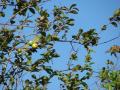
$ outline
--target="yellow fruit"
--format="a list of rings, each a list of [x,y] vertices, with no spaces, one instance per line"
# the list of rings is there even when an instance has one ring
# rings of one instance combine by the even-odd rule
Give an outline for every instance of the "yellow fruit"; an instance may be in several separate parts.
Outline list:
[[[40,20],[44,20],[45,18],[46,17],[42,16],[41,15]]]
[[[65,76],[63,79],[64,82],[67,82],[67,78]]]
[[[49,78],[46,76],[43,77],[44,80],[48,80]]]
[[[33,43],[32,46],[32,48],[38,48],[38,44],[37,43]]]
[[[56,40],[55,41],[59,40],[58,36],[57,35],[53,35],[52,38],[52,40]]]
[[[67,77],[71,77],[71,73],[69,73],[68,72]]]
[[[76,67],[72,68],[72,71],[77,71],[78,69],[79,68]]]
[[[20,49],[17,49],[19,55],[20,54],[22,53],[22,49],[18,48]]]

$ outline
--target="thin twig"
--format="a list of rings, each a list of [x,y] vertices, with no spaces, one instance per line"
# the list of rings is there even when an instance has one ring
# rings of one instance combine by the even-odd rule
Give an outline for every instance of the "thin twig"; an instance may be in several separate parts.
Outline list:
[[[22,25],[18,25],[7,23],[0,23],[0,25],[11,26],[20,26]],[[23,25],[22,26],[24,27],[35,28],[35,26]]]
[[[76,52],[78,51],[76,50],[75,50],[73,45],[71,41],[70,44],[72,48],[73,51]]]
[[[29,5],[24,8],[21,9],[16,13],[12,16],[9,18],[11,19],[15,18],[18,13],[19,13],[32,6],[30,3]]]
[[[98,45],[100,45],[110,42],[119,38],[120,38],[120,34],[119,36],[113,38],[107,41],[99,43]]]
[[[80,42],[75,41],[71,40],[73,41],[69,40],[60,40],[57,42],[65,42],[72,43],[76,43],[80,44]]]

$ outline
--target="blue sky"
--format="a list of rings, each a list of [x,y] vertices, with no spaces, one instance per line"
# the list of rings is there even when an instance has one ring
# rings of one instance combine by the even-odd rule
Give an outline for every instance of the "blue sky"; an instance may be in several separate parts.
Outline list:
[[[51,0],[50,2],[45,4],[44,6],[50,13],[54,5],[58,5],[61,6],[63,5],[68,6],[71,4],[76,3],[78,8],[80,10],[78,15],[74,15],[72,16],[75,20],[75,24],[70,30],[70,35],[75,34],[79,28],[83,28],[85,32],[86,31],[92,28],[94,28],[98,31],[96,32],[100,32],[100,29],[101,25],[108,24],[109,22],[109,17],[113,15],[114,11],[119,8],[120,8],[120,0]],[[103,66],[104,66],[107,59],[114,59],[116,58],[109,56],[111,55],[104,53],[113,45],[120,45],[120,38],[118,39],[113,41],[102,45],[96,46],[98,47],[93,47],[95,53],[92,54],[93,62],[95,62],[95,64],[93,66],[94,70],[97,71],[102,68],[100,67]],[[58,43],[54,45],[57,50],[59,54],[60,52],[61,56],[61,57],[52,62],[55,63],[52,65],[53,69],[62,69],[66,68],[65,64],[66,64],[68,59],[71,52],[71,47],[69,43]],[[103,42],[108,40],[119,35],[120,34],[119,30],[120,28],[115,28],[111,26],[106,30],[108,31],[101,32],[100,35],[101,38],[99,42]],[[79,64],[83,64],[84,58],[84,57],[86,54],[86,53],[82,46],[74,44],[75,48],[75,49],[79,48],[79,50],[78,57],[79,55],[78,61],[81,63]],[[59,90],[60,81],[59,83],[57,80],[57,78],[54,78],[50,81],[54,82],[48,85],[48,90]],[[96,81],[94,77],[92,80],[91,78],[88,82],[91,87],[91,90],[95,90],[94,80],[95,81]],[[4,22],[5,20],[1,21]],[[32,57],[35,58],[37,57]]]

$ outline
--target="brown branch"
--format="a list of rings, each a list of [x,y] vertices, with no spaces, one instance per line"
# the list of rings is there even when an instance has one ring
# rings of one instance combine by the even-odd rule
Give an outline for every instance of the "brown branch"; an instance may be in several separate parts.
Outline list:
[[[120,34],[119,36],[113,38],[104,42],[103,42],[97,44],[100,45],[108,43],[119,38],[120,38]],[[59,40],[59,42],[63,42],[76,43],[81,44],[81,43],[76,41],[72,41],[68,40],[68,41],[63,40]],[[87,44],[87,43],[86,42],[86,44]]]
[[[70,40],[60,40],[57,42],[65,42],[72,43],[76,43],[80,44],[81,43],[76,41]]]
[[[76,51],[71,41],[70,44],[72,48],[73,51],[76,52],[77,52],[77,49]]]
[[[11,19],[15,18],[18,13],[19,13],[32,6],[31,4],[21,9],[16,13],[12,16],[9,18]]]
[[[7,26],[20,26],[32,28],[35,28],[35,26],[23,25],[18,25],[7,23],[0,23],[0,25]]]

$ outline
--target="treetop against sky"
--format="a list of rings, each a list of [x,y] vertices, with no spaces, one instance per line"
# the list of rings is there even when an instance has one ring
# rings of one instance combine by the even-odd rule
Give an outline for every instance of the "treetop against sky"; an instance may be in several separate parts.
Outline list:
[[[29,90],[56,90],[60,89],[71,90],[93,90],[96,88],[104,88],[108,90],[119,90],[120,80],[119,64],[118,62],[120,50],[119,43],[120,37],[119,29],[120,21],[120,1],[110,0],[89,0],[91,1],[85,0],[0,0],[0,88],[3,90],[8,89],[22,90],[20,89]]]

